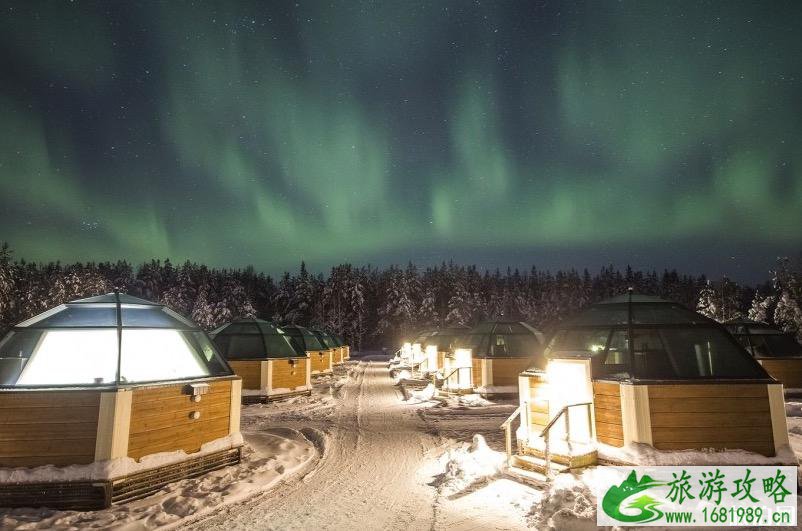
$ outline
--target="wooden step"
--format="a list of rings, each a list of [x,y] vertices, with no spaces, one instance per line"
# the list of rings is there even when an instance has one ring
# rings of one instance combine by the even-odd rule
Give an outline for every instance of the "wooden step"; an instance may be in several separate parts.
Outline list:
[[[541,490],[548,484],[549,479],[545,474],[529,470],[515,465],[505,466],[502,471],[503,474],[510,477],[515,480],[529,485]]]
[[[522,469],[526,471],[532,472],[546,476],[546,463],[544,459],[528,455],[519,455],[513,455],[512,465],[513,467]],[[568,467],[562,464],[552,461],[550,465],[550,474],[556,474],[568,470]]]
[[[596,465],[598,462],[598,454],[595,446],[584,444],[577,444],[570,448],[565,448],[564,445],[550,448],[550,459],[552,463],[562,465],[566,468],[579,468]],[[524,456],[536,458],[542,461],[546,455],[543,448],[529,446],[519,441],[518,448],[519,456]]]

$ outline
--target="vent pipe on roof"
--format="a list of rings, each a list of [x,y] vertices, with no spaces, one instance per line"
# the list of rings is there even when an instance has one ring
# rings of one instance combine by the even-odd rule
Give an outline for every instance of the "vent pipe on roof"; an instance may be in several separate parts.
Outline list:
[[[627,322],[628,350],[630,365],[630,375],[633,380],[635,376],[634,372],[635,366],[634,343],[632,324],[632,302],[633,288],[628,286]]]
[[[119,291],[115,288],[114,292],[116,304],[117,333],[117,341],[118,351],[115,384],[119,385],[121,378],[121,354],[122,332],[121,304]]]

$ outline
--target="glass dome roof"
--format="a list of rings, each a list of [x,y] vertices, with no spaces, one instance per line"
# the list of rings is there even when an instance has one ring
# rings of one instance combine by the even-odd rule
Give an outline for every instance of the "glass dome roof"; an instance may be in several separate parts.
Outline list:
[[[336,348],[340,346],[335,338],[329,334],[321,330],[314,329],[310,330],[317,338],[320,343],[327,349]]]
[[[426,338],[425,345],[435,345],[439,351],[446,351],[450,350],[453,343],[460,337],[469,331],[469,327],[465,326],[455,327],[437,329]]]
[[[725,322],[725,326],[736,339],[750,352],[757,358],[802,358],[802,347],[793,334],[784,332],[766,323],[744,318],[736,318]]]
[[[291,338],[285,330],[270,322],[258,319],[251,318],[249,319],[239,319],[224,325],[212,332],[213,341],[220,352],[227,360],[250,360],[299,357],[299,355],[291,344]]]
[[[290,336],[292,345],[298,353],[304,353],[307,351],[313,351],[326,350],[326,349],[317,337],[309,330],[301,326],[295,325],[288,325],[281,328]]]
[[[163,305],[123,294],[109,294],[77,300],[63,304],[18,324],[0,342],[0,387],[84,386],[122,386],[134,383],[146,383],[231,375],[231,370],[215,349],[205,333],[192,322]]]
[[[460,335],[455,343],[455,348],[468,348],[472,350],[472,355],[477,358],[540,358],[542,353],[543,334],[524,322],[504,321],[489,321],[482,323]]]
[[[770,379],[762,368],[719,323],[690,310],[679,304],[654,297],[633,295],[630,302],[627,294],[591,306],[574,317],[558,324],[545,352],[547,358],[591,358],[592,372],[595,378],[662,380],[721,379]]]

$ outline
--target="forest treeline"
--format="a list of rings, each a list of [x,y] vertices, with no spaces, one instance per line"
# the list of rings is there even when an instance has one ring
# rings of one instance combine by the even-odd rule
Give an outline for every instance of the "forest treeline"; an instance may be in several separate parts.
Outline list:
[[[421,269],[410,263],[405,267],[356,267],[346,263],[332,268],[327,276],[310,274],[302,262],[297,273],[285,273],[277,280],[250,267],[242,269],[218,269],[191,262],[176,265],[167,260],[154,260],[135,266],[125,261],[93,263],[34,263],[15,258],[6,244],[0,250],[0,329],[4,329],[56,305],[72,300],[117,290],[154,301],[162,302],[209,330],[239,316],[256,316],[283,324],[290,323],[325,328],[343,336],[355,349],[397,345],[400,338],[422,328],[456,324],[470,325],[486,319],[499,318],[522,320],[544,329],[589,304],[625,292],[626,288],[676,301],[721,321],[742,315],[766,321],[799,335],[802,331],[802,276],[800,267],[788,259],[779,259],[769,281],[759,286],[744,286],[725,278],[711,281],[704,276],[683,275],[674,270],[642,272],[628,267],[622,271],[610,266],[596,272],[527,270],[481,271],[476,267],[448,263]]]

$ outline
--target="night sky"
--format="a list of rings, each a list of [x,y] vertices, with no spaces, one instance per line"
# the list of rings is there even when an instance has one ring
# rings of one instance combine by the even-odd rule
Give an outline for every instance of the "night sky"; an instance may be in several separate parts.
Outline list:
[[[425,265],[451,259],[484,267],[520,266],[597,268],[608,263],[764,280],[776,256],[802,250],[802,9],[800,2],[576,2],[360,1],[322,2],[3,2],[0,13],[0,240],[8,241],[17,257],[31,260],[190,259],[216,266],[247,266],[273,273],[295,268],[302,259],[316,272],[342,262],[382,265],[412,261]]]

